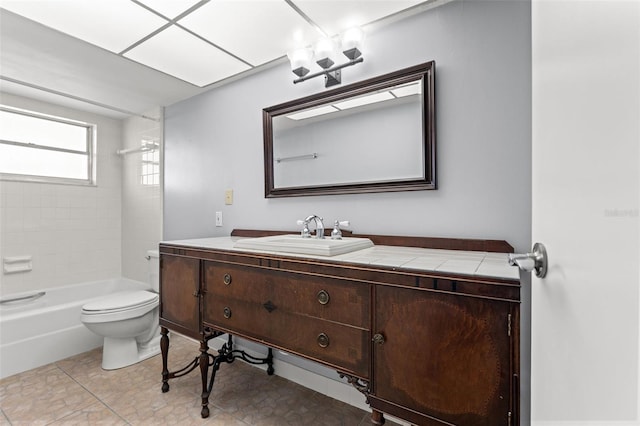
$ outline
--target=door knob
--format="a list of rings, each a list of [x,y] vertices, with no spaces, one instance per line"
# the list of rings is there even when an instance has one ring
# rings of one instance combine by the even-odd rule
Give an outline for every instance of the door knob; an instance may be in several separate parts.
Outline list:
[[[521,254],[508,254],[508,263],[513,266],[518,266],[522,271],[529,272],[535,269],[537,277],[542,278],[546,277],[548,266],[548,258],[545,246],[541,243],[535,243],[531,253]]]

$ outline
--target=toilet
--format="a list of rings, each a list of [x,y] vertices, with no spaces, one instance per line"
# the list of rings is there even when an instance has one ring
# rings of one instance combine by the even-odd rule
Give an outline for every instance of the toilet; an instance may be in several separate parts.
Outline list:
[[[81,314],[81,321],[88,329],[97,334],[104,337],[102,363],[102,369],[109,370],[122,368],[136,363],[160,353],[159,300],[159,255],[157,250],[151,250],[147,252],[148,264],[148,281],[151,289],[118,292],[91,301],[83,306]]]

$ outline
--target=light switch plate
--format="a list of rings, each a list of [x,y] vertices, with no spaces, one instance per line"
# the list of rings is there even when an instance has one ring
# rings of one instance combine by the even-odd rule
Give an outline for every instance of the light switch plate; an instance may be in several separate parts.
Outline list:
[[[225,192],[225,204],[228,205],[232,205],[233,203],[233,190],[231,189],[227,189]]]
[[[215,214],[215,226],[217,227],[221,227],[223,226],[223,222],[222,213],[221,211],[217,211]]]

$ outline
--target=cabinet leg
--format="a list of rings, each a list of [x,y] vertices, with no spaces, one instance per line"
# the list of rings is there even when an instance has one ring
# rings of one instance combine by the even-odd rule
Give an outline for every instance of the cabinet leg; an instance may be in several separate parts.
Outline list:
[[[381,412],[374,409],[372,412],[371,419],[371,423],[375,425],[382,425],[385,423],[384,414]]]
[[[202,395],[201,393],[202,402],[201,417],[206,419],[209,415],[208,401],[209,395],[207,379],[208,377],[209,357],[208,350],[208,343],[206,339],[202,339],[200,343],[200,351],[199,364],[201,373],[202,389]]]
[[[165,393],[169,391],[169,386],[168,382],[169,378],[168,363],[168,352],[169,346],[168,329],[164,327],[161,327],[161,338],[160,342],[162,361],[162,368],[163,366],[162,375],[162,392]]]

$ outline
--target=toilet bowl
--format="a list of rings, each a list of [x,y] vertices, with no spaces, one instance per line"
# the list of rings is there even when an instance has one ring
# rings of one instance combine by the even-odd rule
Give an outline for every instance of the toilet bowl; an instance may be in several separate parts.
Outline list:
[[[153,250],[148,252],[149,266],[149,278],[150,290],[125,291],[116,293],[91,301],[83,306],[81,314],[81,321],[88,329],[97,334],[104,337],[102,363],[102,368],[108,370],[122,368],[136,363],[160,353],[159,301],[158,288],[159,290],[158,273],[159,264],[157,251]]]

